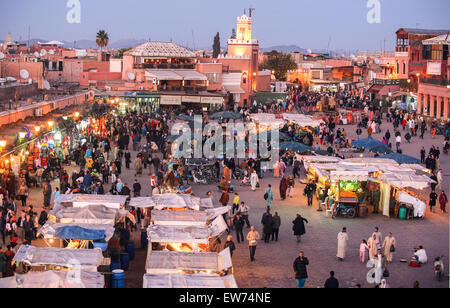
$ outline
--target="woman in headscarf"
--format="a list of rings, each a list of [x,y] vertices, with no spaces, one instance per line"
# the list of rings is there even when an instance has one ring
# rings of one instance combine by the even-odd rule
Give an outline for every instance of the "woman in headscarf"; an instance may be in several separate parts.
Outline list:
[[[257,183],[258,185],[259,180],[258,176],[255,170],[254,169],[250,177],[250,180],[252,191],[255,191],[256,189]]]
[[[288,182],[286,178],[284,177],[283,177],[280,182],[280,194],[281,200],[285,200],[286,198],[286,193],[288,186]]]
[[[444,213],[446,212],[446,204],[448,203],[448,199],[444,191],[441,191],[441,194],[439,196],[439,202],[441,211]]]

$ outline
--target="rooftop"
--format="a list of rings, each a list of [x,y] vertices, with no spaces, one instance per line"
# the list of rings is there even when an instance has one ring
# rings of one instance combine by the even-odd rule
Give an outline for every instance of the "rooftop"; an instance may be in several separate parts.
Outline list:
[[[402,30],[408,32],[409,34],[413,34],[432,35],[437,35],[446,34],[450,32],[450,30],[443,30],[425,29],[407,28],[401,28],[395,33],[397,33]]]
[[[169,58],[173,57],[182,58],[195,58],[197,54],[185,48],[171,42],[148,42],[134,48],[124,54],[129,55],[135,56],[158,57],[165,57]]]

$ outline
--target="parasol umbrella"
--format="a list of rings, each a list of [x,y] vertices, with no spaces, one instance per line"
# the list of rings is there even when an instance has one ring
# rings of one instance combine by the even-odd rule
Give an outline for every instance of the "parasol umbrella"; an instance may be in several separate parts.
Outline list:
[[[220,112],[212,114],[209,118],[210,119],[221,119],[219,118],[228,119],[234,119],[234,120],[243,118],[242,117],[242,114],[240,113],[225,111],[224,112]]]
[[[394,159],[397,163],[402,164],[419,164],[420,162],[420,160],[410,156],[398,153],[391,153],[389,154],[385,155],[378,157],[380,158]]]
[[[194,120],[194,116],[191,116],[183,114],[182,115],[178,115],[174,117],[175,119],[188,121],[192,121]]]
[[[367,138],[353,141],[351,144],[353,147],[364,148],[369,148],[367,149],[377,146],[385,146],[382,142],[377,140],[370,137]]]
[[[280,150],[291,150],[295,152],[305,152],[312,151],[312,148],[304,144],[297,142],[281,142],[279,145]]]
[[[371,151],[375,153],[385,154],[389,154],[393,153],[393,151],[384,145],[383,146],[379,145],[377,146],[376,146],[369,148],[369,151]]]

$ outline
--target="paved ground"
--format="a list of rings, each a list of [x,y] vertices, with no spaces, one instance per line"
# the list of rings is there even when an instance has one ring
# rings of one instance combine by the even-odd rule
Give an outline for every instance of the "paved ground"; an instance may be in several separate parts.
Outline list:
[[[250,262],[247,243],[236,244],[237,248],[233,257],[234,271],[239,287],[296,287],[292,264],[301,249],[310,260],[308,268],[309,277],[305,286],[311,288],[322,287],[330,270],[334,270],[342,288],[361,283],[363,287],[374,287],[365,282],[367,270],[364,264],[359,263],[359,245],[362,239],[368,239],[375,226],[379,226],[383,237],[390,231],[396,237],[398,244],[393,263],[389,265],[390,276],[387,280],[392,287],[412,287],[414,281],[419,280],[421,287],[449,287],[448,281],[438,282],[434,279],[432,263],[427,264],[420,268],[410,268],[404,263],[399,262],[399,258],[409,258],[412,254],[414,245],[424,245],[430,260],[439,255],[445,255],[446,275],[448,275],[449,245],[449,214],[435,214],[427,212],[424,220],[409,220],[405,221],[373,214],[365,218],[346,219],[342,218],[334,220],[326,217],[324,212],[317,212],[317,200],[311,209],[306,206],[307,202],[302,195],[303,185],[296,185],[294,198],[281,201],[278,193],[279,179],[273,179],[268,172],[261,182],[261,188],[254,193],[247,187],[236,186],[241,197],[250,207],[250,222],[262,233],[260,221],[265,208],[263,193],[268,184],[272,184],[275,194],[272,211],[278,211],[282,221],[279,241],[268,243],[260,242],[256,252],[256,262]],[[126,287],[142,287],[146,250],[136,249],[136,260],[130,263],[130,269],[126,274]],[[419,158],[419,152],[422,145],[427,149],[433,144],[442,148],[442,135],[433,140],[427,132],[425,140],[414,137],[411,144],[402,145],[403,153]],[[337,235],[343,226],[347,227],[350,240],[346,258],[342,263],[336,260]],[[309,222],[306,226],[307,232],[300,244],[296,243],[292,230],[292,221],[297,213],[301,213]],[[440,163],[444,173],[444,187],[449,195],[450,158],[442,154]],[[215,186],[201,186],[195,185],[193,190],[196,195],[203,197],[208,190],[213,191],[216,205],[221,194]],[[40,208],[42,201],[42,190],[33,190],[28,202]],[[134,179],[134,171],[125,169],[121,178],[131,186]],[[143,188],[142,195],[150,194],[147,173],[139,178]],[[344,126],[349,136],[355,136],[356,126]],[[140,232],[134,233],[136,248],[140,246]],[[35,241],[34,245],[42,245],[42,241]],[[382,134],[372,136],[381,140]],[[387,125],[383,124],[383,136]],[[428,196],[429,190],[422,193]],[[390,126],[391,136],[394,130]],[[132,153],[133,160],[136,153]],[[108,184],[105,191],[110,188]]]

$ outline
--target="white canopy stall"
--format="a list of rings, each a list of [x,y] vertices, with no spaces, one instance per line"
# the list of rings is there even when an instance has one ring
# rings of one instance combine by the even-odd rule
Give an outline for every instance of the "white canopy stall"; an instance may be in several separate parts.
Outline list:
[[[0,279],[0,289],[9,288],[104,288],[104,276],[100,273],[83,271],[75,273],[68,271],[54,271],[51,270],[47,271],[37,272],[33,271],[22,275],[17,274],[14,276]]]
[[[413,208],[413,213],[414,217],[423,217],[425,213],[426,209],[426,203],[421,200],[408,194],[405,192],[401,191],[397,196],[397,201],[404,204],[411,205]]]
[[[219,253],[213,252],[189,252],[169,251],[165,250],[159,251],[153,251],[149,248],[146,264],[146,270],[147,274],[165,274],[194,273],[221,273],[233,267],[232,266],[231,256],[229,248],[223,250]]]
[[[184,274],[145,274],[143,278],[143,288],[237,288],[237,284],[234,275],[221,276],[217,275],[206,275],[196,274],[192,275]]]
[[[103,256],[100,249],[74,249],[46,247],[42,248],[28,245],[21,245],[13,260],[16,262],[23,262],[32,267],[59,267],[62,269],[77,269],[90,272],[97,272],[97,267],[101,265],[103,260]]]
[[[174,225],[197,226],[202,226],[206,225],[208,218],[208,213],[204,211],[195,211],[191,210],[181,211],[156,210],[155,210],[153,210],[151,218],[152,222],[156,225]]]
[[[58,210],[62,207],[85,207],[91,205],[97,204],[101,204],[109,208],[119,209],[124,206],[127,200],[127,196],[117,195],[105,195],[83,194],[61,194],[54,202],[54,209]]]
[[[303,127],[312,127],[314,128],[320,125],[322,121],[318,120],[315,119],[310,116],[302,114],[284,113],[282,115],[284,119],[295,123]]]
[[[61,208],[54,210],[49,213],[50,219],[54,218],[54,222],[65,223],[72,223],[95,224],[108,224],[113,225],[117,222],[123,217],[127,215],[128,211],[108,207],[102,204],[94,204],[81,208],[77,207]]]

